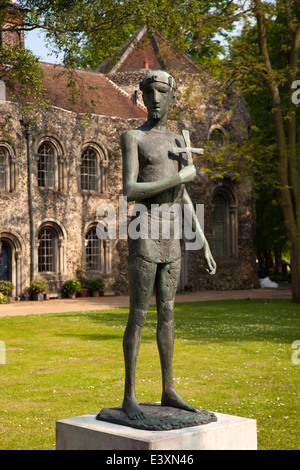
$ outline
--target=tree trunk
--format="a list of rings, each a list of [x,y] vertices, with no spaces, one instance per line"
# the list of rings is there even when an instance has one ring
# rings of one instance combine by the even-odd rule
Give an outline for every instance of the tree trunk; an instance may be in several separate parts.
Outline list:
[[[300,303],[300,241],[297,241],[299,242],[293,244],[291,248],[291,268],[292,288],[292,302],[296,303]]]

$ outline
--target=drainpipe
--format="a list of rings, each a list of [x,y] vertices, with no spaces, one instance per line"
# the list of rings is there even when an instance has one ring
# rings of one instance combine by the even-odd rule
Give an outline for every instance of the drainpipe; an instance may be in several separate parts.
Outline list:
[[[32,185],[32,177],[31,154],[31,135],[34,133],[30,129],[30,124],[21,120],[21,124],[25,127],[26,136],[27,140],[27,147],[28,169],[28,178],[29,200],[29,207],[30,229],[30,281],[34,281],[34,231],[33,212],[33,208]]]

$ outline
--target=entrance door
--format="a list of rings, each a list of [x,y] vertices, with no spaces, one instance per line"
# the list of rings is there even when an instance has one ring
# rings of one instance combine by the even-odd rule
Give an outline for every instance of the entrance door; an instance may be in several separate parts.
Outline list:
[[[1,242],[1,248],[0,269],[0,280],[6,280],[6,281],[10,280],[9,272],[10,268],[9,263],[10,265],[10,249],[9,245],[5,242]]]

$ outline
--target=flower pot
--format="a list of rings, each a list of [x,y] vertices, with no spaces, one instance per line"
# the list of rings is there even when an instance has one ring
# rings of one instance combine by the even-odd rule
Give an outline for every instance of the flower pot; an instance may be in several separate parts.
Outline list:
[[[76,297],[76,292],[68,292],[68,297],[71,299],[75,299]]]
[[[92,291],[92,296],[95,297],[99,297],[100,295],[100,293],[97,289],[96,291]]]
[[[82,291],[80,295],[82,297],[87,297],[88,289],[89,288],[82,288]]]
[[[33,294],[33,300],[37,301],[41,301],[44,300],[44,294],[42,293],[37,293]]]

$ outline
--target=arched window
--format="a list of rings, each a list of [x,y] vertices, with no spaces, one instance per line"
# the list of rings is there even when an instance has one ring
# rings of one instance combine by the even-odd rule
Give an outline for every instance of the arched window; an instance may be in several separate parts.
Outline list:
[[[97,236],[97,232],[96,225],[93,225],[87,230],[85,238],[85,260],[89,270],[95,271],[99,271],[103,273],[107,273],[111,272],[111,262],[110,243],[109,239],[102,240]]]
[[[10,192],[14,191],[16,187],[16,166],[15,162],[16,162],[12,148],[6,144],[2,144],[0,147],[0,189],[5,191]]]
[[[38,249],[38,272],[56,272],[56,237],[54,231],[47,228],[43,228],[39,233],[39,237],[38,238],[39,242]]]
[[[53,137],[46,137],[41,139],[38,145],[36,157],[38,168],[37,176],[38,182],[38,186],[41,188],[46,188],[60,190],[64,189],[64,160],[62,148],[58,142]]]
[[[218,152],[221,148],[225,146],[226,142],[226,131],[220,126],[215,126],[210,130],[208,138],[208,142],[211,149],[216,151]]]
[[[85,190],[89,190],[96,191],[98,190],[97,179],[98,181],[97,162],[97,157],[95,152],[92,148],[87,148],[83,153],[81,159],[81,189]]]
[[[83,150],[81,154],[80,171],[80,186],[81,190],[88,191],[93,191],[102,193],[107,190],[107,169],[108,163],[107,152],[105,148],[97,144],[91,143],[85,145]]]
[[[54,177],[55,173],[54,160],[54,150],[52,146],[47,143],[43,143],[38,150],[38,185],[41,187],[50,188],[54,188]]]
[[[224,136],[223,132],[219,129],[213,129],[209,137],[209,142],[217,148],[219,148],[223,146],[224,144]]]
[[[44,221],[37,232],[36,247],[35,270],[39,273],[63,274],[65,271],[65,248],[66,234],[65,230],[59,222],[55,222],[51,220]]]
[[[102,248],[102,241],[97,236],[96,231],[96,227],[93,227],[88,230],[86,237],[86,261],[89,267],[89,269],[93,270],[102,271],[102,258],[101,254]]]
[[[212,228],[213,226],[212,249],[214,256],[237,256],[238,252],[237,237],[237,209],[236,200],[229,184],[220,184],[213,193]]]

